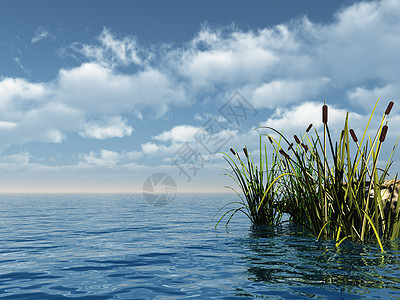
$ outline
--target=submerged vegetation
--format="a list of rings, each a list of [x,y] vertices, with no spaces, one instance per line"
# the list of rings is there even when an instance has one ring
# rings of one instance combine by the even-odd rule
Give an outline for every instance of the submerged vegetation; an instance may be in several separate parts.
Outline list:
[[[360,242],[376,240],[383,251],[382,242],[398,238],[400,234],[400,205],[398,199],[400,183],[396,175],[394,179],[387,180],[388,173],[398,141],[394,145],[390,156],[384,168],[379,168],[378,163],[381,150],[384,144],[388,128],[387,118],[394,104],[390,102],[373,137],[366,135],[378,103],[378,99],[363,133],[360,142],[355,132],[349,125],[349,113],[345,118],[344,127],[340,134],[338,141],[333,142],[328,124],[328,107],[325,103],[322,108],[323,133],[319,133],[311,124],[300,138],[296,135],[290,139],[277,129],[269,127],[260,127],[264,132],[260,137],[259,164],[255,165],[252,157],[244,147],[243,151],[245,158],[242,160],[237,151],[231,148],[233,157],[225,153],[225,159],[231,168],[226,175],[232,178],[240,188],[241,193],[232,188],[240,197],[240,201],[233,202],[239,206],[225,212],[219,220],[217,224],[224,218],[228,218],[226,225],[237,212],[244,212],[255,225],[272,225],[279,224],[283,214],[289,214],[290,221],[306,228],[314,235],[319,238],[335,240],[337,246],[345,240]],[[272,157],[267,157],[267,142],[262,148],[262,136],[272,145]]]

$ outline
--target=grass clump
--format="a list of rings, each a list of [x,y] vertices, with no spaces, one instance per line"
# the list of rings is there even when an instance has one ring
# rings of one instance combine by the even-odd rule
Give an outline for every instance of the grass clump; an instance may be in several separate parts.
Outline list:
[[[359,242],[376,240],[383,251],[382,241],[397,239],[400,233],[400,205],[398,200],[399,182],[396,176],[392,181],[386,180],[398,140],[384,168],[379,168],[378,161],[389,128],[387,118],[393,106],[393,101],[389,103],[373,138],[366,136],[379,100],[378,99],[359,142],[355,131],[349,127],[349,113],[345,118],[344,127],[337,142],[333,143],[328,124],[328,107],[325,103],[322,108],[323,133],[319,134],[315,127],[312,135],[311,124],[300,138],[296,135],[291,140],[274,128],[264,126],[265,134],[273,144],[272,165],[263,170],[253,167],[251,159],[245,165],[237,155],[240,165],[228,161],[236,176],[237,182],[246,198],[248,206],[243,206],[248,210],[250,219],[256,224],[262,219],[259,215],[271,217],[278,208],[280,216],[283,212],[290,214],[290,220],[297,224],[307,227],[317,238],[334,239],[338,245],[346,239]],[[267,179],[267,185],[259,183],[262,171]],[[266,149],[263,161],[267,163]],[[275,189],[268,189],[269,185],[274,185]],[[258,177],[254,176],[257,171]],[[278,136],[278,140],[273,137]]]
[[[255,225],[275,225],[280,222],[282,214],[281,202],[278,200],[277,187],[280,176],[279,172],[278,163],[279,158],[276,153],[272,152],[272,163],[268,164],[267,149],[266,145],[262,148],[262,137],[260,134],[259,162],[257,166],[254,162],[252,155],[248,153],[247,148],[243,148],[243,161],[237,150],[232,148],[230,149],[232,156],[224,152],[224,158],[231,168],[224,175],[233,179],[239,187],[242,193],[231,187],[227,187],[239,195],[240,201],[230,203],[223,207],[220,211],[228,205],[235,204],[237,207],[230,209],[223,214],[216,225],[217,226],[221,220],[227,217],[226,225],[228,225],[232,217],[238,212],[244,213],[251,221]]]

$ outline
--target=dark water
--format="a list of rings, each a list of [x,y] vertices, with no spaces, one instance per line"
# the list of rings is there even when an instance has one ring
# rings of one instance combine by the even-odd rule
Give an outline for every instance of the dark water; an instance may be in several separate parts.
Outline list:
[[[235,195],[181,194],[167,207],[157,208],[146,203],[140,195],[46,195],[0,195],[0,297],[7,299],[183,299],[248,299],[255,298],[278,299],[357,299],[364,298],[387,299],[391,297],[400,298],[400,250],[399,241],[384,246],[388,252],[382,255],[376,245],[364,245],[344,244],[337,250],[332,243],[316,242],[314,238],[288,225],[274,229],[268,228],[252,229],[247,219],[238,215],[227,230],[223,225],[214,230],[213,215],[223,204],[236,199]]]

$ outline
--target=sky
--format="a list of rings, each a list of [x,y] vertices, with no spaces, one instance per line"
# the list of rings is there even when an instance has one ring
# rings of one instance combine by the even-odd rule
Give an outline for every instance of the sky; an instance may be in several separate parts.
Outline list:
[[[245,145],[254,156],[258,149],[260,126],[271,126],[288,135],[301,134],[312,122],[317,130],[321,130],[321,107],[325,100],[329,108],[329,122],[332,132],[337,135],[343,127],[345,115],[349,112],[351,126],[361,136],[376,101],[380,99],[372,124],[376,128],[388,103],[394,99],[395,105],[390,115],[387,143],[383,147],[381,161],[386,160],[400,132],[400,106],[397,102],[400,94],[400,0],[364,1],[321,1],[317,0],[249,1],[115,1],[5,0],[0,2],[0,192],[142,192],[145,180],[153,174],[164,173],[172,177],[179,192],[224,192],[226,185],[234,186],[234,182],[224,175],[227,165],[221,152],[228,152],[231,146],[241,150]],[[393,177],[400,167],[396,158],[389,175]]]

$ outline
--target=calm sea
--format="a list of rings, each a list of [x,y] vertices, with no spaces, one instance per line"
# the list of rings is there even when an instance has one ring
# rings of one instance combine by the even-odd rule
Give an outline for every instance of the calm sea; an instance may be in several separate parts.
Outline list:
[[[351,243],[344,244],[337,250],[332,243],[319,242],[299,229],[288,225],[275,228],[252,228],[244,215],[238,215],[227,229],[223,224],[215,230],[213,216],[222,205],[237,199],[235,195],[223,194],[178,194],[173,202],[163,207],[155,207],[147,203],[140,194],[19,194],[15,195],[0,195],[0,297],[7,299],[165,299],[250,299],[255,298],[278,299],[358,299],[363,298],[387,299],[391,297],[400,298],[400,250],[399,241],[384,245],[388,253],[382,254],[375,245],[355,245]]]

